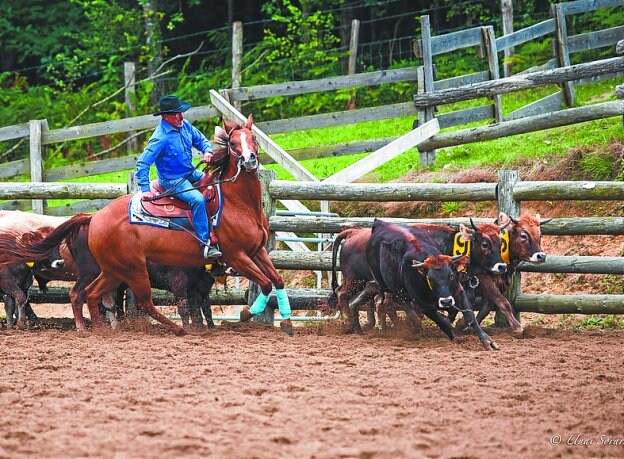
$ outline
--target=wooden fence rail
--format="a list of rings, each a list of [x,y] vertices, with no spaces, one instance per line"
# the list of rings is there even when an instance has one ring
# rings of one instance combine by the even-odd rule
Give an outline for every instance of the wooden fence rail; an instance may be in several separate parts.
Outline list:
[[[503,182],[470,184],[352,184],[302,183],[273,180],[268,187],[268,196],[274,200],[284,197],[308,200],[331,199],[362,201],[411,201],[415,200],[492,201],[504,202],[511,201],[576,199],[581,200],[621,200],[624,195],[624,185],[620,182],[592,182],[588,181],[570,182],[530,182],[515,181],[511,185]],[[624,303],[621,295],[527,295],[517,292],[511,298],[518,312],[567,313],[624,313]],[[549,254],[546,262],[540,265],[520,263],[519,272],[605,274],[624,274],[624,257],[562,256]],[[270,231],[336,233],[349,226],[370,227],[375,219],[369,217],[283,216],[269,215]],[[544,235],[570,235],[597,234],[624,235],[624,217],[570,217],[553,219],[541,228]],[[331,252],[306,252],[271,250],[270,255],[277,269],[296,270],[331,271]],[[293,310],[317,309],[319,304],[327,299],[330,292],[326,289],[288,289]],[[224,305],[245,303],[248,294],[246,290],[234,289],[227,292],[217,291],[214,303]],[[386,220],[404,223],[429,223],[448,224],[458,228],[460,223],[468,225],[471,220],[467,217],[457,218],[420,219],[390,218]],[[43,196],[44,186],[69,185],[64,184],[29,184],[25,187],[12,189],[9,198]],[[32,289],[32,302],[67,302],[67,289],[54,290],[47,297]],[[172,296],[157,292],[156,301],[160,304],[171,304]],[[109,184],[100,184],[100,193],[126,193],[122,188],[107,189]],[[514,176],[514,171],[501,171],[500,181]],[[70,184],[74,193],[87,193],[79,184]],[[45,192],[54,194],[70,192],[57,188]],[[494,219],[474,218],[475,223],[490,222]],[[2,184],[0,193],[4,192],[3,187],[11,184]]]

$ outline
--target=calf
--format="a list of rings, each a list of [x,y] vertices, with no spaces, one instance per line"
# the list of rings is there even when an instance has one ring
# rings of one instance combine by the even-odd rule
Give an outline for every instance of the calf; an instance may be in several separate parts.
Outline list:
[[[492,310],[497,308],[504,314],[515,333],[522,334],[524,329],[514,315],[513,307],[505,296],[511,284],[514,275],[520,262],[526,262],[538,264],[546,262],[546,256],[541,247],[541,236],[540,225],[548,222],[551,219],[540,222],[540,214],[534,216],[524,215],[517,219],[512,218],[501,212],[498,222],[510,224],[505,237],[506,247],[502,247],[502,254],[508,261],[508,271],[501,275],[494,275],[487,273],[478,274],[479,283],[475,293],[482,295],[482,303],[476,319],[480,323]],[[465,324],[457,323],[460,327]]]
[[[371,228],[346,228],[335,237],[332,255],[332,277],[331,286],[332,290],[328,302],[331,309],[338,307],[345,318],[346,329],[347,333],[353,332],[362,333],[359,317],[359,305],[372,299],[379,291],[378,285],[374,280],[367,263],[366,254],[366,247],[371,235]],[[342,274],[342,284],[338,286],[336,278],[336,268],[339,248],[340,250],[340,267]],[[374,326],[375,322],[374,314],[369,313],[374,306],[371,300],[371,306],[367,308],[368,316],[368,325]],[[350,302],[357,295],[357,301]]]
[[[17,264],[0,268],[0,293],[2,294],[6,313],[6,322],[7,328],[11,328],[17,323],[20,325],[25,325],[27,321],[33,324],[37,324],[39,320],[28,301],[28,292],[33,283],[33,275],[31,267],[26,264]],[[19,322],[19,309],[23,310],[24,319]]]
[[[373,276],[380,286],[380,292],[375,299],[379,314],[383,315],[384,292],[390,292],[394,295],[405,299],[416,303],[425,315],[435,322],[447,335],[452,340],[454,336],[453,329],[448,319],[439,313],[438,309],[446,309],[455,308],[462,311],[465,319],[474,329],[484,347],[489,350],[498,349],[498,345],[482,330],[476,321],[469,302],[460,282],[460,273],[468,262],[468,257],[462,255],[450,256],[443,253],[439,246],[426,230],[376,220],[373,225],[371,236],[366,249],[367,260]],[[407,309],[407,315],[417,321],[417,312]]]

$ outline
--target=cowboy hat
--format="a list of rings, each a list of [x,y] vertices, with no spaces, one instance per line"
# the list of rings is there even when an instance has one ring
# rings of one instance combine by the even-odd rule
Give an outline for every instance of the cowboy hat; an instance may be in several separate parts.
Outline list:
[[[152,114],[156,116],[166,114],[181,113],[187,111],[191,107],[191,103],[187,102],[183,102],[176,96],[172,95],[168,95],[160,98],[159,104],[160,110]]]

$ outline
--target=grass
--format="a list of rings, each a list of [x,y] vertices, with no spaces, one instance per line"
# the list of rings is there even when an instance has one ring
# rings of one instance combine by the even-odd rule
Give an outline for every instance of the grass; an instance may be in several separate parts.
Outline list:
[[[435,164],[428,170],[436,171],[444,168],[465,169],[487,166],[502,168],[510,167],[519,159],[546,158],[555,158],[574,148],[586,148],[591,151],[595,146],[603,146],[614,140],[624,141],[624,135],[621,118],[615,117],[498,139],[446,148],[437,151]],[[413,116],[394,119],[358,123],[352,125],[322,128],[272,135],[273,139],[286,151],[306,147],[337,144],[351,141],[391,137],[403,135],[412,129]],[[385,182],[398,179],[411,171],[426,171],[420,164],[419,151],[411,149],[383,165],[363,179],[369,182]],[[301,165],[321,180],[366,157],[368,152],[352,155],[302,160]],[[577,106],[615,99],[614,86],[621,83],[621,79],[613,79],[576,87]],[[558,88],[550,86],[503,95],[503,112],[508,113],[524,105],[554,92]],[[73,179],[72,182],[93,183],[126,183],[129,170]],[[488,102],[484,99],[461,102],[439,107],[439,113],[474,107]],[[278,179],[293,180],[292,176],[279,165],[270,164],[266,167],[277,172]],[[50,200],[50,205],[61,205],[72,201],[64,200]],[[587,167],[604,168],[599,162],[592,163],[590,159]],[[484,125],[488,122],[480,122],[462,128]]]

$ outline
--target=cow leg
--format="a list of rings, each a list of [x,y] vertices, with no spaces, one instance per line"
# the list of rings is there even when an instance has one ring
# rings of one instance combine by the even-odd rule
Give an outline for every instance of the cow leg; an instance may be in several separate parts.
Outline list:
[[[452,326],[448,319],[440,314],[435,308],[429,307],[425,307],[423,313],[429,318],[447,335],[450,340],[453,340],[455,337]]]
[[[376,306],[377,318],[377,324],[379,335],[383,335],[386,324],[386,320],[385,319],[387,306],[384,300],[385,298],[385,293],[380,293],[375,296],[374,302]]]
[[[6,321],[7,329],[11,329],[16,322],[15,311],[16,313],[15,306],[15,300],[9,295],[3,295],[4,304],[5,308]]]
[[[115,298],[116,294],[116,290],[113,290],[103,296],[101,300],[103,307],[104,305],[105,314],[111,325],[111,328],[115,330],[118,329],[119,325],[116,314],[118,307]]]
[[[523,328],[519,321],[514,317],[513,308],[506,297],[503,295],[489,276],[484,276],[481,280],[483,295],[487,295],[490,302],[494,303],[505,316],[507,319],[515,334],[523,334]]]
[[[80,277],[71,289],[69,293],[72,310],[75,324],[77,331],[82,332],[86,330],[86,327],[84,322],[83,307],[86,297],[84,289],[85,285],[82,285]]]
[[[26,314],[28,321],[34,325],[38,326],[41,322],[37,315],[35,313],[31,306],[30,302],[27,301],[25,307]]]
[[[419,316],[420,309],[416,303],[412,302],[407,302],[396,299],[396,301],[401,303],[403,308],[406,313],[409,323],[411,327],[414,332],[418,332],[422,330],[422,312]],[[396,311],[393,311],[396,319],[399,320],[396,316]]]
[[[188,331],[191,327],[190,323],[191,311],[189,307],[188,299],[184,298],[179,298],[178,301],[178,307],[177,305],[178,313],[181,318],[183,328]]]
[[[212,311],[209,296],[205,296],[207,297],[201,301],[201,310],[204,316],[208,328],[215,328],[215,324],[212,317]]]
[[[482,330],[476,319],[468,301],[465,292],[462,292],[459,297],[460,309],[462,310],[463,317],[468,326],[471,326],[474,330],[485,349],[489,351],[492,350],[497,350],[500,348],[498,344]]]
[[[376,325],[375,306],[374,302],[370,301],[369,301],[366,308],[367,314],[367,322],[365,326],[366,329],[370,329],[375,328]]]

